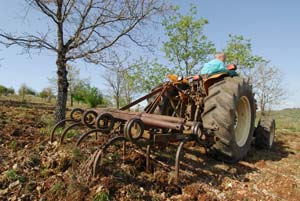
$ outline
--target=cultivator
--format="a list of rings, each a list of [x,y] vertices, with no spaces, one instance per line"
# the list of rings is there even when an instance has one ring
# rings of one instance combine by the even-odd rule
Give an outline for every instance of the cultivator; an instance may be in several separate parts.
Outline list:
[[[175,160],[175,170],[177,181],[179,173],[180,154],[185,143],[189,141],[194,141],[207,147],[211,143],[208,139],[213,140],[213,136],[210,132],[218,128],[214,127],[203,127],[201,121],[197,121],[198,115],[192,115],[194,119],[188,118],[192,112],[195,114],[195,111],[188,111],[192,109],[200,111],[202,98],[205,92],[199,86],[202,81],[197,77],[190,77],[186,79],[178,80],[170,76],[171,81],[165,83],[148,94],[125,106],[118,110],[114,109],[98,108],[84,110],[77,108],[71,111],[70,118],[57,123],[54,127],[51,134],[51,142],[53,142],[56,130],[69,121],[70,125],[63,130],[60,139],[60,144],[64,143],[64,139],[67,133],[76,127],[84,126],[90,129],[80,136],[76,143],[77,147],[88,135],[95,134],[106,135],[108,139],[106,143],[99,149],[95,155],[93,169],[93,175],[96,175],[101,164],[101,159],[108,147],[117,142],[123,141],[123,154],[126,155],[126,141],[146,148],[146,169],[148,172],[151,160],[150,155],[152,148],[161,144],[166,144],[170,142],[178,142]],[[133,112],[127,110],[145,100],[149,100],[149,103],[143,112]],[[168,116],[171,110],[172,114]]]
[[[54,127],[51,134],[51,142],[53,142],[56,131],[65,123],[69,123],[69,126],[65,127],[60,136],[60,143],[63,144],[65,137],[69,131],[77,127],[81,127],[88,128],[87,132],[83,133],[76,142],[76,146],[80,145],[84,139],[93,134],[98,135],[106,136],[107,140],[94,154],[92,171],[94,176],[101,172],[102,159],[112,145],[120,142],[124,145],[120,148],[123,149],[123,160],[126,155],[127,147],[128,143],[133,143],[146,158],[146,171],[150,171],[151,154],[156,148],[162,145],[172,144],[177,146],[175,161],[175,181],[179,182],[179,174],[180,158],[183,147],[185,143],[192,141],[210,150],[216,150],[224,160],[230,159],[237,160],[242,158],[248,150],[252,139],[255,108],[253,96],[251,89],[243,79],[238,77],[230,77],[228,73],[223,73],[207,78],[197,76],[179,79],[175,76],[169,76],[169,81],[156,88],[146,95],[119,109],[97,108],[85,110],[77,108],[71,111],[70,118],[57,123]],[[223,108],[218,107],[217,103],[214,104],[214,98],[218,101],[225,101],[219,98],[217,94],[221,93],[219,88],[215,89],[222,86],[226,92],[223,98],[226,96],[228,104],[224,103],[227,110]],[[133,112],[128,110],[138,104],[146,99],[149,103],[145,108],[143,112]],[[224,118],[224,114],[220,114],[220,109],[226,114],[231,115],[228,119]],[[224,134],[224,129],[231,131],[228,135]],[[226,88],[229,86],[233,88],[232,93]],[[213,121],[210,121],[210,115],[213,115]]]

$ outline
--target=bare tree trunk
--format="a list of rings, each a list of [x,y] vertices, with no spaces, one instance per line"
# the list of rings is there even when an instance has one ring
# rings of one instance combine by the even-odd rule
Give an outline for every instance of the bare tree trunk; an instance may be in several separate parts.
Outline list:
[[[265,105],[266,104],[262,103],[260,105],[261,112],[261,116],[265,116]]]
[[[64,119],[65,119],[66,113],[67,98],[68,92],[68,82],[67,78],[66,61],[67,63],[66,56],[66,51],[64,43],[64,35],[62,19],[62,0],[57,0],[57,8],[56,15],[58,20],[57,27],[58,25],[57,34],[57,51],[58,49],[57,55],[57,59],[56,63],[57,67],[58,85],[58,91],[56,104],[55,117],[55,121],[58,122]]]
[[[71,91],[70,94],[70,106],[73,107],[73,95]]]
[[[188,77],[190,73],[189,72],[188,65],[188,61],[184,61],[185,63],[185,65],[186,75],[184,76]]]
[[[58,72],[57,70],[58,82],[58,91],[56,104],[55,117],[55,121],[58,122],[64,119],[65,119],[66,111],[67,98],[68,90],[68,83],[67,76],[66,63],[63,57],[64,56],[59,55],[57,60],[57,64]]]
[[[23,89],[22,94],[22,102],[25,102],[25,93]]]
[[[115,97],[116,105],[117,109],[121,108],[120,107],[120,95],[119,91],[118,91]]]
[[[116,106],[118,110],[120,106],[120,104],[119,97],[116,97],[115,101],[116,99]]]

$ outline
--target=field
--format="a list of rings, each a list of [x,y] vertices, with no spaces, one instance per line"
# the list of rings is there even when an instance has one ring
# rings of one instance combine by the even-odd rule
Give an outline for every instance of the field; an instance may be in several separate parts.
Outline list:
[[[273,112],[277,126],[275,144],[271,150],[259,150],[252,147],[247,157],[242,161],[236,164],[227,164],[217,161],[206,155],[202,149],[190,143],[185,150],[185,159],[182,164],[180,184],[176,185],[174,181],[173,160],[171,156],[175,156],[174,147],[162,152],[160,161],[167,165],[156,164],[152,165],[150,174],[145,171],[145,158],[134,150],[132,146],[128,149],[128,155],[125,159],[125,165],[119,160],[112,159],[122,157],[118,150],[112,153],[105,167],[102,175],[96,178],[92,177],[88,167],[91,154],[105,141],[105,136],[97,139],[92,138],[86,141],[77,149],[74,145],[74,141],[79,132],[70,132],[68,139],[63,145],[49,142],[49,136],[53,120],[53,108],[52,104],[34,103],[23,104],[6,100],[0,102],[0,200],[7,200],[133,200],[300,200],[300,109],[287,109]]]

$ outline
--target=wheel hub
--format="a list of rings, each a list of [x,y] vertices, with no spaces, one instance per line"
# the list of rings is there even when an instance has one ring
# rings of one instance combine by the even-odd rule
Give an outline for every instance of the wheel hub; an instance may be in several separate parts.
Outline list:
[[[234,128],[235,135],[235,139],[238,146],[240,147],[244,146],[247,141],[250,130],[251,124],[251,110],[250,103],[247,97],[246,96],[242,96],[240,99],[235,112],[236,112],[235,119],[235,126],[234,124],[235,130]]]

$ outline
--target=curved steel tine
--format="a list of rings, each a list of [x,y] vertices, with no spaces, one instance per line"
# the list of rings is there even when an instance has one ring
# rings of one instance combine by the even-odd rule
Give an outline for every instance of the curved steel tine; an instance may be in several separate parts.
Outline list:
[[[95,159],[93,165],[93,176],[95,177],[98,171],[99,165],[98,167],[99,161],[101,166],[101,164],[103,155],[105,154],[107,148],[111,145],[119,141],[127,141],[127,139],[123,136],[118,136],[113,138],[112,138],[99,149],[95,157]]]
[[[149,174],[150,170],[150,161],[151,147],[150,145],[147,145],[146,154],[146,172],[148,172]]]
[[[89,135],[94,133],[98,134],[96,133],[101,132],[101,129],[94,129],[90,130],[82,134],[78,140],[77,139],[76,146],[79,146],[80,144],[83,140],[85,138]]]
[[[65,119],[61,121],[60,121],[56,124],[55,125],[52,130],[51,132],[50,141],[52,144],[54,141],[54,136],[56,129],[60,127],[62,125],[69,121],[74,121],[70,119]]]
[[[60,144],[63,144],[63,141],[67,132],[73,128],[77,126],[79,126],[83,124],[81,122],[77,122],[75,123],[70,125],[69,127],[65,128],[61,136],[60,140]]]
[[[99,131],[101,135],[105,134],[108,135],[105,133],[103,133],[103,129],[102,129],[97,128],[95,129],[90,130],[85,133],[83,133],[77,141],[76,144],[76,146],[79,146],[82,141],[89,135],[93,133],[96,133],[96,137],[99,135],[97,135]],[[120,124],[114,128],[110,133],[111,134],[116,133],[116,131],[120,126],[122,124]],[[97,138],[96,139],[97,141]]]
[[[123,148],[122,146],[123,150],[123,154],[122,158],[123,160],[123,164],[125,164],[126,148],[126,141],[123,142]]]
[[[101,150],[98,150],[93,163],[93,167],[92,174],[93,172],[93,177],[96,177],[96,175],[98,171],[98,166],[99,160],[101,164],[102,162],[103,149],[99,149]]]
[[[190,138],[186,138],[182,140],[179,145],[176,152],[175,167],[175,183],[178,184],[179,182],[179,170],[180,166],[179,168],[180,162],[180,154],[184,144],[189,141],[190,141]]]

